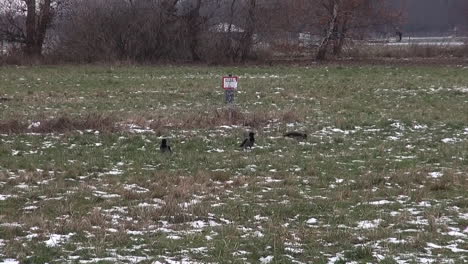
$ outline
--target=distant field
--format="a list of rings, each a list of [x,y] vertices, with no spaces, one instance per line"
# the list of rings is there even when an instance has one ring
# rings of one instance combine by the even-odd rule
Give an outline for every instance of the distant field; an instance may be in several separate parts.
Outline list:
[[[468,37],[456,37],[452,36],[448,37],[416,37],[408,36],[401,39],[403,40],[399,42],[396,38],[384,39],[377,39],[368,41],[371,43],[379,43],[391,46],[419,45],[424,46],[443,46],[447,47],[454,46],[460,46],[464,45],[468,43]]]
[[[0,263],[346,263],[466,263],[468,258],[468,67],[429,66],[421,67],[374,66],[252,67],[179,67],[42,66],[38,67],[0,67]],[[237,107],[226,108],[220,78],[230,73],[240,76],[240,90],[236,97]],[[243,151],[238,146],[248,131],[257,132],[257,145],[251,150]],[[157,147],[162,137],[169,137],[175,153],[164,156]],[[309,137],[304,141],[282,138],[284,131],[306,131]]]

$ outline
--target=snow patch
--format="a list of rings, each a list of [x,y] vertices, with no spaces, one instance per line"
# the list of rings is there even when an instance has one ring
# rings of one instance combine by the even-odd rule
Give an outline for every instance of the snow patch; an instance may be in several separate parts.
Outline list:
[[[369,221],[367,220],[358,222],[358,226],[357,227],[361,229],[373,229],[378,227],[382,221],[381,219],[374,219],[376,220]]]
[[[50,247],[54,247],[59,246],[59,245],[64,243],[71,238],[74,234],[75,233],[69,233],[68,235],[52,234],[50,236],[49,240],[45,241],[46,246]]]
[[[19,264],[20,262],[15,259],[7,258],[9,259],[5,259],[1,262],[0,263],[1,264]]]
[[[439,172],[430,172],[429,175],[431,178],[439,178],[443,176],[443,173]]]
[[[262,257],[259,259],[260,263],[263,263],[264,264],[272,262],[274,258],[274,256],[265,256],[267,257]]]

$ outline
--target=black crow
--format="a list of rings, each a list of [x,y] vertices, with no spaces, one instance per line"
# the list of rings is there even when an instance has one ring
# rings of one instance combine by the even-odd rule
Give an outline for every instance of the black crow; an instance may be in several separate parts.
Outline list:
[[[255,143],[254,132],[250,132],[249,135],[249,137],[245,139],[244,140],[240,146],[241,147],[245,149],[246,148],[251,148],[254,144]]]
[[[307,134],[305,133],[293,131],[292,132],[288,132],[283,135],[284,137],[288,137],[293,138],[299,140],[306,140],[307,138]]]
[[[397,31],[396,33],[398,37],[398,40],[396,41],[401,42],[402,40],[403,33],[401,31]]]
[[[172,153],[171,147],[168,144],[167,139],[162,139],[160,147],[160,151],[163,153],[168,152]]]

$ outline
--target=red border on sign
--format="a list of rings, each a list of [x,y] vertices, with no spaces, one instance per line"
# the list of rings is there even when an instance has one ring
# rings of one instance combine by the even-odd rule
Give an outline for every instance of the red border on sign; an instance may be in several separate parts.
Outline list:
[[[228,78],[232,78],[236,79],[236,81],[237,83],[239,79],[238,76],[224,76],[222,79],[222,86],[224,90],[234,90],[234,88],[230,88],[224,87],[224,80]]]

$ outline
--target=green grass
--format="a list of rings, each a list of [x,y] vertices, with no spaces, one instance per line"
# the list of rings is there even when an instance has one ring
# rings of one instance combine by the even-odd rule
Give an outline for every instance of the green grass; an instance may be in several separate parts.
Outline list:
[[[464,263],[468,246],[468,198],[466,194],[468,167],[468,69],[460,67],[331,66],[327,67],[240,67],[43,66],[39,67],[0,67],[0,96],[11,99],[0,102],[0,162],[0,259],[13,258],[23,263],[79,263],[84,260],[105,263],[147,263],[177,261],[192,263],[256,263],[269,260],[273,263],[346,263],[351,261],[378,263],[421,262],[424,258],[443,263]],[[229,73],[240,76],[240,91],[236,96],[237,107],[229,110],[224,103],[220,77]],[[243,152],[238,146],[248,130],[257,132],[256,148]],[[290,130],[306,131],[309,137],[303,142],[283,138],[281,134]],[[162,136],[169,137],[174,153],[166,156],[159,152],[158,145]],[[52,234],[71,235],[53,247],[45,246]],[[145,129],[145,133],[133,133],[128,127],[132,124]],[[20,121],[21,129],[8,130],[12,120]],[[41,122],[40,130],[26,128],[36,121]]]

